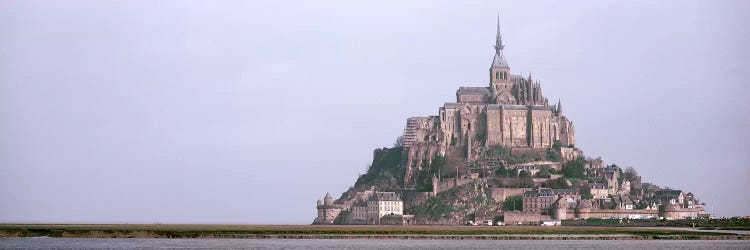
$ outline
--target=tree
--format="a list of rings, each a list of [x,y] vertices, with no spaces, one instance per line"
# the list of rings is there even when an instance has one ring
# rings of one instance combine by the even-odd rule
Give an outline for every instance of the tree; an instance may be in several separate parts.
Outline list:
[[[633,181],[638,175],[637,171],[632,167],[628,167],[624,170],[623,174],[623,178],[628,181]]]
[[[571,187],[569,186],[567,181],[566,178],[559,178],[552,182],[551,183],[550,187],[554,189],[566,189]]]
[[[403,135],[398,137],[397,137],[396,141],[395,141],[393,146],[394,148],[397,147],[402,147],[404,144],[404,139]]]
[[[546,159],[550,161],[560,161],[561,159],[560,145],[558,144],[557,146],[553,145],[553,147],[548,149],[547,150],[546,155]]]
[[[582,199],[584,195],[591,195],[591,191],[590,187],[586,184],[584,185],[582,185],[579,190],[580,190],[580,194],[582,195]],[[589,199],[591,199],[590,197]]]
[[[563,164],[561,172],[562,172],[563,176],[571,178],[582,178],[584,175],[584,171],[585,171],[584,167],[585,159],[581,158],[571,161],[569,161],[564,164]]]
[[[543,168],[538,172],[536,173],[536,177],[539,178],[550,178],[550,173],[548,169],[547,168]]]
[[[658,213],[659,217],[665,217],[666,215],[666,207],[664,205],[660,204],[658,206]]]
[[[520,196],[507,196],[503,204],[503,210],[506,211],[521,211],[523,208],[523,198]]]
[[[502,166],[499,166],[495,172],[496,175],[501,176],[505,176],[507,175],[507,171],[505,167],[501,165]]]
[[[521,170],[518,175],[518,178],[523,178],[530,177],[530,176],[529,172],[525,170]]]

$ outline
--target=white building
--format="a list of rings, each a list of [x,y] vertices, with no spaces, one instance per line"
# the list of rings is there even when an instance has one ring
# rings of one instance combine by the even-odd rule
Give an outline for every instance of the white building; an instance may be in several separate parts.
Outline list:
[[[368,224],[380,224],[380,218],[386,215],[403,215],[403,202],[395,192],[376,192],[367,202]]]

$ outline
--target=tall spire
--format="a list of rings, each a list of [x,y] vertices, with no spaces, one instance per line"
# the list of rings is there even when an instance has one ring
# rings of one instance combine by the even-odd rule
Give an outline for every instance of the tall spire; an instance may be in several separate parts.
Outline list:
[[[498,13],[497,28],[496,39],[496,43],[494,47],[496,51],[496,53],[493,59],[492,66],[492,68],[509,68],[509,66],[504,56],[503,52],[504,46],[502,43],[502,38],[500,30],[500,20],[499,11]]]
[[[496,52],[497,53],[499,54],[502,49],[503,51],[504,46],[502,43],[502,38],[500,30],[500,15],[498,11],[497,27],[496,38],[496,42],[495,46]]]
[[[560,99],[558,99],[557,107],[556,107],[558,115],[561,115],[562,113],[562,108]]]

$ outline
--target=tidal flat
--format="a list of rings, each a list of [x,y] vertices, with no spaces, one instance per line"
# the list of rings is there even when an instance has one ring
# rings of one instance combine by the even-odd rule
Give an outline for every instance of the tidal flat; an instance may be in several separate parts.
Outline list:
[[[662,228],[567,226],[546,227],[534,226],[448,226],[426,225],[393,226],[377,225],[230,225],[208,224],[0,224],[0,237],[43,237],[66,238],[224,238],[257,239],[422,239],[477,240],[662,240],[750,240],[750,235],[716,231],[699,231],[688,228]]]

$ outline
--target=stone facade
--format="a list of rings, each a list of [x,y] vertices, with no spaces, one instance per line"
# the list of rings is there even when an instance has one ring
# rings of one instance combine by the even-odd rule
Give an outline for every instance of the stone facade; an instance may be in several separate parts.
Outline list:
[[[338,217],[342,210],[342,206],[335,204],[333,199],[329,193],[327,193],[323,201],[319,200],[317,202],[317,209],[318,213],[316,218],[312,224],[333,224]]]
[[[489,83],[487,87],[460,87],[456,93],[456,102],[449,102],[440,107],[438,116],[418,117],[408,118],[404,136],[404,165],[407,171],[404,182],[407,187],[413,187],[415,182],[413,173],[419,170],[422,160],[428,160],[436,155],[444,155],[448,147],[464,148],[469,161],[475,157],[476,150],[479,146],[542,149],[551,148],[555,144],[567,147],[575,144],[575,135],[573,123],[563,115],[563,110],[560,101],[555,105],[550,105],[547,98],[542,95],[541,83],[530,75],[528,77],[512,74],[504,54],[502,41],[498,26],[495,48],[495,55],[489,70]],[[573,157],[577,151],[570,151],[566,156]]]
[[[335,203],[331,195],[327,193],[323,201],[318,200],[317,205],[318,214],[313,223],[314,224],[382,224],[381,219],[385,216],[391,216],[388,223],[393,224],[411,224],[413,221],[413,215],[403,215],[403,202],[397,193],[393,192],[379,192],[372,190],[367,190],[355,193],[355,199],[350,202]],[[399,222],[395,218],[403,219],[403,223]]]
[[[381,224],[381,217],[388,215],[403,215],[403,202],[395,192],[376,192],[367,202],[368,224]]]

